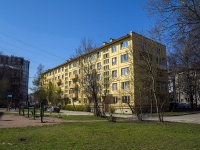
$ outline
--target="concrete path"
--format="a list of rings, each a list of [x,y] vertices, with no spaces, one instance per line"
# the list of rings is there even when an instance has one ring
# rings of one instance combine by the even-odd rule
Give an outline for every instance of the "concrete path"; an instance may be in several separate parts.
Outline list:
[[[194,114],[178,116],[168,116],[164,117],[164,121],[175,122],[191,123],[200,124],[200,113],[198,114]],[[91,112],[87,112],[73,111],[61,110],[59,114],[62,115],[93,115],[93,113]],[[114,114],[115,117],[130,118],[134,120],[137,120],[137,117],[135,115],[123,114]],[[158,120],[158,118],[156,117],[145,117],[142,119],[147,120]],[[8,111],[4,108],[0,108],[0,112],[6,112]],[[11,111],[10,109],[10,113],[17,113],[17,111],[16,111],[12,109]]]

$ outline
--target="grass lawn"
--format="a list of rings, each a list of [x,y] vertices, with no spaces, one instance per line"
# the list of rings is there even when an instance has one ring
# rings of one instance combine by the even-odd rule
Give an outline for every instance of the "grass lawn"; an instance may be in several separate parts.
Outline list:
[[[95,149],[107,150],[112,149],[112,150],[123,149],[127,150],[132,149],[163,149],[163,150],[167,149],[171,150],[172,149],[181,150],[185,149],[188,150],[195,149],[200,150],[200,125],[192,124],[171,123],[143,122],[116,122],[116,123],[104,121],[102,122],[89,122],[85,123],[77,122],[64,123],[57,125],[38,127],[12,128],[14,129],[0,129],[0,149],[15,149],[13,150],[20,149],[20,150],[27,149],[42,149],[46,150],[55,149],[59,150],[70,149],[84,150]],[[20,141],[20,138],[27,139],[24,141]]]

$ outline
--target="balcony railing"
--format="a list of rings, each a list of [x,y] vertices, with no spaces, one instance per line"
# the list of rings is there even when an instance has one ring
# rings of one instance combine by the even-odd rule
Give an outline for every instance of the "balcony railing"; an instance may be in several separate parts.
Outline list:
[[[61,79],[57,79],[56,82],[57,84],[61,84]]]
[[[71,93],[70,96],[72,98],[78,98],[78,93]]]
[[[79,88],[77,87],[79,86],[75,83],[76,84],[70,84],[70,88],[73,89]]]
[[[71,79],[74,80],[72,79],[77,79],[78,78],[78,74],[74,74],[70,76]]]

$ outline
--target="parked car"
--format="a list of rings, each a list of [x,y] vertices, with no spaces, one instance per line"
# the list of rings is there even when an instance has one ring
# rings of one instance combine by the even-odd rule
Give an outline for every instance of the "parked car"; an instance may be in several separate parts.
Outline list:
[[[52,106],[44,105],[44,111],[47,111],[47,108],[50,108]]]
[[[185,103],[179,103],[178,106],[178,108],[185,109],[189,108],[189,104]]]
[[[57,106],[46,106],[45,104],[44,109],[46,111],[55,112],[59,113],[60,112],[60,108]]]

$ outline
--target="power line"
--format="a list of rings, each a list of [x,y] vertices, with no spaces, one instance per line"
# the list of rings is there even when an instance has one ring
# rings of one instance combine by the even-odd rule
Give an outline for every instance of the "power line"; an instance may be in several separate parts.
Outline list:
[[[45,56],[33,51],[26,49],[20,47],[15,45],[8,42],[6,42],[0,39],[0,41],[7,44],[20,49],[26,51],[30,51],[30,52],[40,56],[45,57],[49,59],[50,57]],[[59,59],[58,59],[59,61],[61,60]],[[51,57],[51,59],[52,59],[52,58]],[[56,60],[57,60],[57,59],[56,58]]]
[[[6,51],[11,52],[14,56],[15,53],[9,50],[2,47],[0,47],[2,49]],[[42,64],[40,63],[29,59],[29,61],[33,62],[37,64]],[[46,66],[44,67],[49,67],[47,66]],[[34,69],[35,69],[35,68],[34,67]]]
[[[60,57],[45,50],[43,50],[35,46],[25,42],[16,38],[4,33],[0,31],[0,34],[2,34],[10,38],[22,43],[29,46],[44,52],[48,53],[48,54],[58,58],[60,59],[67,60],[65,59]]]

